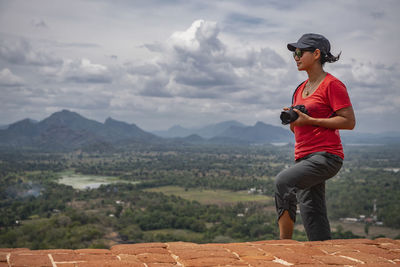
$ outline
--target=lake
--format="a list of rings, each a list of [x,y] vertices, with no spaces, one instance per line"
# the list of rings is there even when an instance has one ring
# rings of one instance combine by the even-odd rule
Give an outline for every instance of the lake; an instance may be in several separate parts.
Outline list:
[[[71,186],[75,189],[83,190],[86,189],[95,189],[101,186],[101,185],[105,185],[115,183],[138,183],[136,182],[131,182],[122,180],[117,177],[105,176],[87,175],[71,172],[62,172],[64,173],[60,173],[61,177],[61,179],[59,179],[58,183],[67,185]]]

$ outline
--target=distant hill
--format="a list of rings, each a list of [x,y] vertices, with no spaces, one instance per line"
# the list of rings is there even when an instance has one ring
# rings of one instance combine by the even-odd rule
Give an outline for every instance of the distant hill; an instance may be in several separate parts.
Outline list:
[[[66,110],[62,110],[39,122],[35,123],[28,119],[23,120],[10,125],[7,129],[0,130],[0,145],[21,148],[33,148],[42,149],[50,151],[59,151],[72,150],[87,147],[96,148],[96,144],[100,147],[111,147],[122,142],[149,142],[160,139],[152,134],[144,131],[135,125],[117,121],[110,118],[106,120],[105,124],[85,118],[77,113]]]
[[[191,135],[195,133],[195,131],[190,129],[185,128],[179,125],[176,125],[172,127],[165,131],[155,131],[152,133],[158,136],[167,138],[182,137],[186,137]]]
[[[288,142],[293,141],[293,134],[288,130],[281,127],[271,125],[261,122],[257,122],[254,126],[240,127],[232,126],[221,133],[218,137],[226,137],[241,140],[242,142],[255,143],[265,143],[284,142]]]
[[[230,121],[226,121],[219,123],[211,125],[209,125],[197,130],[196,133],[201,136],[205,138],[212,138],[214,137],[223,135],[223,133],[232,127],[237,127],[241,128],[242,127],[246,127],[245,125],[239,122],[232,120]]]
[[[0,125],[0,130],[2,130],[6,129],[11,125],[8,124],[6,125]],[[28,120],[33,123],[37,123],[38,121],[31,119],[28,118],[24,120]]]
[[[236,121],[232,120],[230,121],[226,121],[215,124],[208,125],[198,128],[185,128],[179,125],[175,125],[166,131],[162,131],[152,132],[156,135],[167,138],[182,137],[187,137],[191,135],[197,135],[203,138],[212,138],[219,135],[228,129],[233,126],[241,127],[245,127],[245,125]]]

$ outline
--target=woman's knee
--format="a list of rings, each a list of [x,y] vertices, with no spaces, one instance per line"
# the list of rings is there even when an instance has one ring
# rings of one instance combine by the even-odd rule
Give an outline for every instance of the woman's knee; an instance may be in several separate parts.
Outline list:
[[[291,187],[292,182],[291,184],[292,177],[291,179],[290,173],[289,173],[285,170],[283,171],[281,171],[275,178],[275,179],[274,183],[275,189],[279,189],[283,187],[286,188]]]
[[[274,183],[274,187],[275,191],[279,191],[279,190],[282,186],[283,185],[285,184],[285,180],[283,176],[282,176],[280,172],[275,178]]]

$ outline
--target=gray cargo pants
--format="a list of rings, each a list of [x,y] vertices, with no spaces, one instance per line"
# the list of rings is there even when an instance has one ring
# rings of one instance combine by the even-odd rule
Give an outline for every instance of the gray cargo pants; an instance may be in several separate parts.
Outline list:
[[[331,239],[331,235],[329,222],[327,216],[325,197],[325,181],[336,175],[342,165],[343,161],[339,156],[324,152],[317,152],[309,155],[296,161],[296,164],[280,172],[277,176],[275,182],[275,202],[278,215],[278,221],[284,210],[288,210],[291,219],[295,222],[296,218],[297,200],[299,201],[301,218],[302,218],[305,230],[310,241],[324,240]]]

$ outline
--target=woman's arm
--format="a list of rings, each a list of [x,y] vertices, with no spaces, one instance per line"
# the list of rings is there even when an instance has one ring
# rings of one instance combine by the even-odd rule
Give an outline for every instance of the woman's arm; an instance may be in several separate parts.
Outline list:
[[[296,109],[293,110],[298,113],[299,117],[297,120],[291,123],[291,128],[297,126],[312,125],[322,127],[333,129],[344,129],[351,130],[355,128],[356,121],[353,108],[350,106],[339,110],[335,112],[337,116],[329,118],[313,118],[307,115]]]

